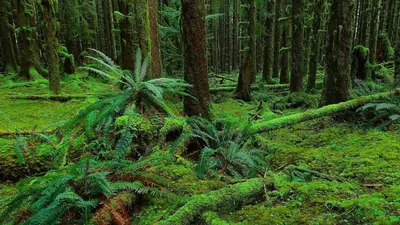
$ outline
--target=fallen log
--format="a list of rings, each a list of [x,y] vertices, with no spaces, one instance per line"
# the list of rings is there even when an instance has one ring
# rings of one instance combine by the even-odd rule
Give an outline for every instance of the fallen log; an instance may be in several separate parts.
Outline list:
[[[388,92],[366,96],[361,97],[356,99],[345,102],[330,105],[313,110],[306,111],[306,112],[278,118],[270,120],[257,122],[250,125],[245,129],[245,133],[249,135],[267,132],[271,131],[296,124],[307,121],[331,115],[335,113],[346,111],[352,109],[358,108],[368,103],[372,102],[388,97],[392,95],[400,95],[400,89],[396,89],[396,90]]]
[[[53,133],[54,131],[49,130],[47,131],[21,131],[17,132],[13,131],[0,131],[0,137],[9,136],[14,136],[12,135],[21,136],[29,136],[37,134],[49,133]]]
[[[12,95],[6,96],[7,98],[15,100],[42,100],[53,101],[66,102],[75,99],[97,98],[103,98],[111,96],[110,94],[89,94],[87,95]]]
[[[254,200],[255,198],[264,194],[265,189],[270,190],[274,190],[274,184],[272,180],[263,178],[254,178],[242,183],[228,186],[219,190],[213,191],[203,195],[195,196],[190,200],[176,212],[165,220],[158,222],[157,225],[186,225],[193,224],[197,219],[202,217],[203,213],[210,211],[220,211],[227,208],[232,208],[233,205],[239,205],[248,203]]]
[[[260,87],[259,85],[255,85],[250,88],[253,90],[259,90],[260,88],[264,88],[268,90],[288,90],[289,88],[289,84],[278,84],[274,85],[264,85]],[[210,92],[211,94],[215,94],[221,92],[229,92],[234,91],[236,90],[236,86],[224,86],[226,87],[210,88]],[[316,83],[316,87],[318,88],[322,88],[323,84],[324,83],[320,81]]]

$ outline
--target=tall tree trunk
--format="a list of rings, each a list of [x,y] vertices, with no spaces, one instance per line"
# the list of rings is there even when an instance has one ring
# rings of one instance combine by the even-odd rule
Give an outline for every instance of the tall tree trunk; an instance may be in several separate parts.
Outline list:
[[[333,0],[332,3],[330,13],[330,19],[328,25],[328,44],[326,56],[327,58],[327,75],[325,78],[325,82],[321,102],[322,105],[334,104],[348,100],[350,98],[351,80],[350,76],[351,64],[351,54],[352,36],[354,5],[353,0],[349,0],[345,1],[341,0]]]
[[[371,21],[371,13],[372,15],[371,6],[371,1],[373,0],[365,0],[363,7],[363,11],[361,35],[361,45],[366,46],[364,47],[369,47],[369,34],[370,34],[369,30],[370,26],[369,25]]]
[[[30,27],[29,19],[30,15],[26,14],[26,7],[29,7],[32,3],[28,0],[14,0],[16,8],[15,7],[16,13],[16,26],[21,29],[18,35],[19,55],[20,59],[19,59],[21,67],[18,76],[29,80],[33,78],[30,73],[30,69],[33,68],[34,63],[33,60],[33,54],[32,42],[34,41],[32,37],[32,31]]]
[[[0,39],[1,43],[0,44],[2,47],[2,63],[6,72],[17,72],[18,68],[17,67],[17,63],[16,56],[14,50],[14,44],[11,37],[11,32],[10,25],[8,19],[9,8],[7,5],[6,0],[0,0]]]
[[[210,115],[209,109],[210,97],[207,68],[206,47],[205,13],[205,9],[204,0],[181,0],[182,6],[182,26],[184,49],[184,77],[185,81],[193,86],[188,92],[197,99],[185,96],[184,101],[184,111],[187,116],[196,116],[209,117]]]
[[[159,38],[158,31],[158,26],[157,5],[157,0],[148,0],[149,8],[150,29],[151,51],[151,60],[152,58],[151,64],[152,78],[161,78],[162,74],[162,65],[161,54]]]
[[[317,68],[319,55],[320,43],[319,30],[320,32],[321,23],[326,0],[316,0],[314,4],[314,16],[313,21],[314,19],[312,30],[311,46],[310,61],[310,66],[307,87],[307,91],[311,91],[311,90],[315,89],[316,81]]]
[[[303,56],[304,58],[303,45],[303,32],[304,28],[303,19],[304,4],[304,0],[293,0],[292,3],[292,49],[291,47],[292,62],[291,71],[290,90],[291,93],[296,92],[301,92],[303,88],[302,86],[303,82],[303,74],[304,70],[303,69],[304,63]]]
[[[275,9],[275,15],[274,42],[274,55],[272,77],[277,78],[279,77],[280,65],[279,60],[280,62],[280,50],[281,46],[280,42],[281,38],[281,26],[279,20],[281,16],[282,6],[282,0],[276,0]]]
[[[379,13],[381,2],[381,0],[372,0],[372,12],[370,24],[369,44],[370,54],[370,58],[369,60],[371,64],[375,64],[376,62],[377,49],[377,45],[379,30]]]
[[[132,12],[133,8],[133,4],[129,1],[122,0],[118,0],[120,12],[124,15],[124,17],[121,21],[120,26],[121,47],[122,63],[122,68],[126,70],[129,70],[134,71],[134,67],[135,63],[134,58],[134,42],[133,25],[129,17],[132,16],[128,13]]]
[[[273,82],[272,78],[272,74],[274,54],[274,31],[275,9],[275,0],[270,0],[267,5],[267,14],[265,24],[265,39],[264,56],[263,77],[263,81],[267,82],[268,84],[272,84]]]
[[[233,32],[232,39],[233,37],[232,52],[232,70],[236,70],[238,68],[237,64],[238,65],[240,60],[239,57],[239,52],[238,33],[238,25],[239,17],[238,12],[239,14],[239,0],[232,0],[233,2],[233,23],[232,28]]]
[[[57,32],[57,21],[56,17],[58,1],[54,0],[42,0],[41,2],[43,9],[44,13],[43,18],[44,16],[44,21],[46,25],[45,35],[46,47],[46,57],[49,70],[49,83],[50,91],[55,94],[59,94],[60,90],[60,78],[59,65],[59,61],[57,53],[57,47],[58,43],[56,34]]]
[[[241,38],[245,44],[242,45],[242,49],[241,51],[243,55],[243,61],[240,69],[237,88],[236,93],[236,97],[244,101],[251,101],[251,85],[253,81],[255,73],[255,55],[256,51],[255,46],[255,7],[254,0],[246,0],[247,6],[242,4],[242,8],[246,13],[243,14],[247,15],[248,23],[242,22],[243,28]]]
[[[396,50],[395,57],[395,65],[394,82],[394,87],[396,88],[400,86],[400,47],[398,46]]]

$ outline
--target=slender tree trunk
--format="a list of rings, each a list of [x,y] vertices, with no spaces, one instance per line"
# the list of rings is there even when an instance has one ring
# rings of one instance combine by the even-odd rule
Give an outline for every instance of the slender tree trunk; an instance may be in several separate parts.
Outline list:
[[[379,30],[379,11],[381,3],[381,0],[372,0],[372,12],[370,24],[369,44],[370,54],[370,58],[369,60],[371,64],[375,64],[376,63],[377,49],[377,45]]]
[[[184,49],[184,77],[185,81],[193,86],[188,92],[197,99],[190,97],[184,97],[184,110],[186,115],[191,116],[196,116],[209,117],[210,113],[209,110],[210,98],[208,78],[207,68],[206,47],[205,13],[205,9],[204,0],[181,0],[182,6],[182,25]]]
[[[11,32],[10,25],[8,19],[9,7],[7,7],[7,5],[6,0],[0,0],[0,38],[1,43],[0,44],[2,47],[2,63],[6,72],[17,72],[18,69],[17,64],[16,56],[14,50],[14,44],[11,37]]]
[[[363,12],[362,31],[361,37],[362,39],[361,44],[366,47],[369,47],[369,34],[370,34],[369,30],[370,26],[369,25],[371,21],[371,13],[372,15],[371,6],[371,1],[373,0],[365,0],[363,7]]]
[[[152,78],[161,78],[162,74],[162,64],[160,46],[158,31],[158,27],[157,6],[157,0],[148,0],[149,8],[150,28],[151,50],[151,60],[152,58],[151,64]]]
[[[32,36],[32,32],[29,28],[30,26],[29,19],[29,15],[25,14],[27,4],[32,4],[28,1],[29,2],[22,0],[15,0],[16,12],[16,24],[18,28],[22,28],[18,35],[19,55],[21,68],[18,76],[29,80],[32,79],[30,72],[30,70],[33,66],[33,58],[32,45],[31,43],[33,39]]]
[[[236,93],[236,97],[244,101],[251,101],[251,85],[253,81],[255,73],[255,52],[256,54],[255,45],[255,9],[254,0],[246,0],[247,5],[242,5],[245,6],[241,8],[247,12],[243,14],[248,16],[247,17],[250,22],[246,23],[242,22],[243,26],[247,26],[241,29],[244,31],[241,38],[247,45],[243,44],[243,48],[241,51],[243,55],[243,62],[240,71],[238,80],[238,84]]]
[[[307,91],[311,91],[311,90],[315,89],[316,81],[317,68],[319,55],[320,43],[319,30],[320,30],[323,13],[324,5],[325,7],[326,0],[316,0],[314,4],[314,14],[312,32],[311,45],[310,62],[310,66],[307,87]]]
[[[122,0],[118,0],[120,12],[125,16],[121,21],[120,28],[121,45],[122,63],[122,68],[128,70],[134,71],[134,63],[135,65],[134,54],[135,50],[134,49],[134,43],[133,24],[132,24],[130,19],[129,18],[129,13],[133,11],[132,3],[129,1]]]
[[[56,16],[57,6],[58,2],[54,0],[42,0],[41,3],[43,8],[44,14],[44,21],[46,24],[45,36],[46,46],[46,57],[49,70],[49,85],[50,91],[55,94],[59,94],[60,90],[60,80],[59,65],[59,61],[57,53],[57,47],[58,43],[56,35],[57,31],[57,21]]]
[[[351,53],[353,20],[354,4],[353,0],[349,0],[345,1],[341,0],[333,0],[331,5],[330,18],[328,25],[328,44],[326,58],[327,56],[327,75],[325,78],[325,87],[323,91],[321,103],[323,105],[333,104],[345,101],[350,98],[351,80],[350,76],[351,64]]]
[[[264,58],[263,77],[263,81],[268,82],[266,83],[271,84],[273,83],[272,76],[273,62],[274,56],[274,30],[275,8],[275,0],[270,0],[267,5],[267,15],[265,23],[265,37]]]
[[[394,83],[394,87],[396,88],[400,86],[400,47],[398,46],[396,50],[395,57],[395,66]]]
[[[232,69],[235,70],[238,68],[239,61],[239,52],[238,33],[238,22],[239,4],[239,0],[232,0],[233,2],[233,26],[232,31],[233,29],[233,33],[232,56]]]
[[[281,36],[282,31],[281,30],[281,26],[279,22],[280,16],[281,18],[282,4],[282,0],[276,0],[275,9],[275,15],[274,42],[274,55],[272,77],[277,78],[279,77],[280,65],[279,61],[280,61]]]
[[[290,82],[289,79],[289,50],[284,50],[286,51],[282,51],[281,55],[282,55],[280,62],[281,71],[280,72],[280,84],[287,84]],[[288,40],[290,35],[290,29],[287,25],[283,30],[282,35],[282,46],[286,48],[289,48],[288,43],[290,43],[290,40]]]
[[[303,89],[302,85],[303,83],[303,74],[304,70],[303,69],[304,63],[303,56],[304,58],[303,45],[303,28],[304,30],[303,20],[304,0],[293,0],[292,3],[292,49],[291,47],[292,62],[291,71],[290,90],[291,93],[297,92],[301,92]]]

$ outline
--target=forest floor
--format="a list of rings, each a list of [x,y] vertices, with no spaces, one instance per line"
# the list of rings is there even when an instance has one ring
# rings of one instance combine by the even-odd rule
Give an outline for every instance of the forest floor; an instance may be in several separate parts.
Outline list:
[[[357,121],[355,111],[347,114],[348,120],[326,117],[270,132],[256,135],[259,145],[259,149],[268,152],[269,171],[276,180],[277,189],[264,199],[242,207],[213,215],[222,224],[394,224],[400,223],[400,151],[400,131],[385,131],[376,129]],[[96,97],[81,98],[63,102],[56,101],[19,99],[14,97],[34,95],[48,96],[46,80],[40,79],[30,82],[13,82],[8,79],[0,77],[0,111],[7,116],[0,116],[0,132],[13,132],[16,126],[20,131],[36,131],[45,130],[54,123],[72,118],[79,111],[97,100]],[[256,99],[264,101],[267,106],[259,113],[260,101],[248,103],[232,99],[229,93],[214,95],[213,113],[216,118],[229,118],[240,123],[248,123],[258,119],[266,120],[303,111],[317,106],[320,91],[316,91],[314,95],[304,97],[303,107],[287,109],[279,105],[288,93],[284,91],[280,93],[272,92],[255,92]],[[184,194],[181,201],[187,201],[188,197],[203,194],[225,187],[226,183],[217,178],[203,180],[196,177],[194,161],[183,159],[174,162],[165,162],[150,169],[171,178],[170,188]],[[181,207],[179,201],[152,196],[132,224],[152,224]],[[83,74],[66,78],[63,82],[63,94],[67,95],[110,94],[110,85],[101,82],[96,78],[88,78]],[[0,155],[13,155],[11,137],[0,137]],[[12,182],[4,181],[0,185],[0,199],[14,194],[15,190]],[[290,172],[290,166],[295,166],[319,172],[325,176],[318,176],[305,172]],[[268,109],[274,101],[275,109]]]

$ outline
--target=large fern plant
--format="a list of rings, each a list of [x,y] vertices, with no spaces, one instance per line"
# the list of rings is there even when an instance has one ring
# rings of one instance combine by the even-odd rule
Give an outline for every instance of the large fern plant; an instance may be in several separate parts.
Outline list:
[[[358,112],[360,112],[364,114],[372,114],[371,118],[368,122],[371,124],[377,124],[379,129],[385,129],[389,127],[393,129],[398,122],[400,122],[400,104],[399,100],[395,97],[391,98],[390,98],[388,102],[374,103],[369,103],[358,109]]]
[[[165,113],[170,116],[174,115],[173,111],[167,106],[163,98],[165,93],[169,93],[175,95],[188,95],[185,91],[185,89],[192,86],[182,80],[176,79],[162,78],[146,80],[149,65],[151,60],[149,54],[143,61],[141,52],[139,48],[136,55],[135,72],[123,70],[118,66],[108,57],[104,54],[94,49],[90,49],[92,55],[86,56],[91,62],[91,64],[80,68],[88,71],[96,73],[120,84],[124,89],[118,94],[109,98],[100,101],[90,106],[76,117],[74,121],[84,118],[88,136],[93,136],[92,128],[99,123],[107,121],[110,117],[112,118],[119,114],[123,113],[125,109],[129,107],[137,109],[139,113],[145,113],[147,108],[151,107]]]
[[[226,174],[236,178],[250,178],[256,176],[258,172],[264,172],[268,165],[266,161],[266,157],[267,153],[264,151],[256,149],[252,146],[251,140],[248,140],[243,137],[241,132],[232,124],[225,124],[216,134],[213,138],[206,143],[208,143],[207,147],[202,150],[197,165],[197,174],[200,179],[206,176],[216,176],[219,174]]]
[[[245,178],[254,177],[258,172],[267,168],[266,158],[267,152],[258,150],[254,148],[251,139],[245,139],[242,135],[241,129],[237,127],[234,123],[220,121],[213,123],[205,119],[198,117],[192,117],[187,119],[178,126],[170,126],[169,131],[179,130],[180,134],[173,143],[170,149],[170,154],[181,154],[187,151],[192,154],[188,148],[192,142],[197,143],[201,149],[197,149],[199,156],[197,167],[197,177],[202,178],[209,176],[216,176],[219,174],[226,174],[238,178]]]
[[[0,200],[0,222],[10,221],[10,214],[15,218],[14,222],[20,221],[24,221],[23,224],[57,224],[67,220],[72,224],[87,224],[95,208],[100,207],[102,202],[122,191],[137,194],[154,194],[163,195],[159,188],[146,185],[149,183],[158,184],[149,178],[147,183],[144,182],[144,178],[140,180],[136,177],[140,177],[140,171],[152,164],[155,161],[141,161],[137,162],[127,161],[112,161],[100,162],[91,158],[84,158],[77,163],[59,170],[48,172],[45,176],[39,177],[32,177],[19,181],[16,186],[19,194]],[[110,179],[114,180],[117,176],[133,178],[128,180],[111,182]]]

